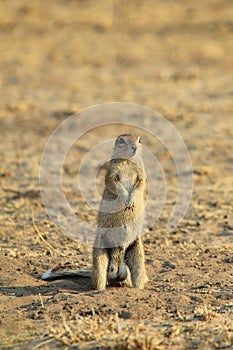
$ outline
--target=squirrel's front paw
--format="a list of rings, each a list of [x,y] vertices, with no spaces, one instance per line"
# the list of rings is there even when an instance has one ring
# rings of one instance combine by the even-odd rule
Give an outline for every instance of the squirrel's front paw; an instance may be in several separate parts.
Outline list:
[[[135,206],[134,202],[131,202],[130,204],[129,202],[125,208],[125,212],[127,210],[132,210],[133,211],[134,210],[134,206]]]

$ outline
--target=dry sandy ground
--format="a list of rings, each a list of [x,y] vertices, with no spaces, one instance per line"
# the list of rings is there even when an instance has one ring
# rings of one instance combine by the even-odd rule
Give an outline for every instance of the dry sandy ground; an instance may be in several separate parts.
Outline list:
[[[1,288],[0,293],[1,311],[0,348],[29,349],[35,348],[106,349],[233,349],[233,268],[232,175],[232,118],[233,102],[232,74],[233,10],[231,0],[181,1],[114,1],[71,0],[37,1],[0,1],[0,46],[1,92],[0,101],[1,159],[0,165],[1,199]],[[49,219],[42,204],[38,180],[39,164],[42,152],[51,133],[66,117],[79,110],[97,104],[112,101],[134,102],[155,109],[173,123],[187,144],[194,168],[194,190],[188,213],[173,234],[165,231],[177,183],[169,153],[160,146],[154,151],[167,175],[168,200],[158,224],[150,228],[144,237],[146,259],[149,281],[144,291],[123,288],[108,288],[105,293],[94,292],[90,280],[66,281],[47,283],[37,277],[49,267],[61,263],[75,263],[81,267],[91,267],[91,249],[74,242],[62,234]],[[101,142],[103,134],[86,135],[85,142],[76,146],[67,162],[65,171],[68,179],[74,177],[77,169],[75,165],[88,151],[93,142]],[[83,214],[86,220],[93,220],[94,214],[89,210],[84,210],[74,184],[70,181],[66,195]],[[109,129],[109,137],[115,137],[121,129]]]

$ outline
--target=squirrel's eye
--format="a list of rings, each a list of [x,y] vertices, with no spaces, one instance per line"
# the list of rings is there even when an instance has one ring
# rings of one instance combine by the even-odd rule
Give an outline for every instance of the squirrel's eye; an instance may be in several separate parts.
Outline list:
[[[143,144],[142,143],[142,140],[140,136],[139,138],[139,143]]]
[[[120,138],[119,137],[118,144],[119,146],[123,146],[125,143],[124,139]]]

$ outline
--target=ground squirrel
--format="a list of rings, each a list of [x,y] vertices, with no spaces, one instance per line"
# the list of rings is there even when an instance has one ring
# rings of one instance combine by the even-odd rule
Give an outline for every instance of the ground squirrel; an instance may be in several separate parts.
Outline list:
[[[98,215],[98,231],[93,250],[93,271],[80,271],[65,267],[59,267],[48,271],[43,274],[41,278],[48,281],[65,278],[80,277],[92,277],[93,284],[96,290],[105,290],[107,285],[116,284],[136,287],[142,289],[147,279],[145,268],[143,244],[141,240],[143,220],[144,204],[144,193],[146,182],[146,178],[141,153],[141,144],[139,136],[130,134],[124,134],[117,137],[112,156],[105,177],[105,185]]]

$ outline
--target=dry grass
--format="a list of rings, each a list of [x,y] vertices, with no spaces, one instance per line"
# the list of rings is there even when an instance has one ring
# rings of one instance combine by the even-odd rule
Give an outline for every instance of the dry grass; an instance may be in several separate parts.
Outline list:
[[[230,348],[233,344],[233,326],[229,313],[222,315],[216,312],[208,310],[206,306],[204,305],[194,310],[193,316],[182,321],[178,320],[167,324],[157,324],[153,321],[140,322],[128,321],[120,319],[117,314],[105,320],[96,315],[76,320],[66,320],[64,316],[59,325],[53,325],[50,329],[50,336],[51,341],[56,340],[57,343],[67,347],[76,345],[80,349],[117,349],[128,350],[132,349],[147,350],[157,349],[160,350],[165,350],[169,348],[182,349],[225,349]]]

